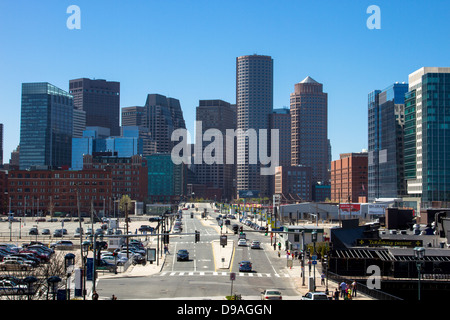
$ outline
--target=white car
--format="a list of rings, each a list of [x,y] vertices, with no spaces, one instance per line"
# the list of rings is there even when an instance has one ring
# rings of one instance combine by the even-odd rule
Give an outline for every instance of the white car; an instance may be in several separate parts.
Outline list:
[[[282,300],[282,295],[280,291],[276,289],[267,289],[262,292],[261,293],[261,299],[264,300]]]
[[[238,244],[238,246],[247,246],[247,244],[246,239],[239,239]]]
[[[260,243],[259,241],[255,240],[253,241],[252,241],[251,245],[251,249],[259,249],[261,248]]]
[[[301,300],[329,300],[329,297],[323,292],[308,292],[307,294],[303,296]]]

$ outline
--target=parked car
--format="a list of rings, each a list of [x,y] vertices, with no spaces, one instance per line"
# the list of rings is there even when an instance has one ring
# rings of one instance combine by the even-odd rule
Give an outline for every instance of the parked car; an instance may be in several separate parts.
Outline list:
[[[182,250],[178,250],[177,255],[177,261],[188,261],[189,259],[189,252],[185,249],[180,249]]]
[[[276,289],[267,289],[262,292],[261,293],[261,299],[264,300],[282,300],[282,295],[280,291]]]
[[[4,280],[0,280],[0,295],[24,294],[25,294],[27,289],[27,285],[23,284],[17,284],[17,283],[7,279],[2,279]]]
[[[55,229],[57,230],[54,230],[53,235],[53,237],[61,237],[63,236],[63,232],[59,229]]]
[[[307,294],[303,296],[301,300],[329,300],[329,297],[323,292],[308,292]]]
[[[39,234],[38,229],[37,227],[32,227],[31,229],[30,227],[29,234],[30,235],[37,235]]]
[[[112,255],[102,255],[101,258],[110,264],[116,264],[119,266],[121,266],[125,264],[128,260],[127,258],[122,256],[122,257],[119,256],[115,257]]]
[[[252,263],[249,261],[241,261],[239,264],[239,271],[242,272],[251,272],[252,270]]]
[[[57,249],[57,248],[60,249],[64,248],[71,247],[73,246],[73,242],[68,240],[60,240],[54,243],[50,244],[50,248]]]
[[[21,262],[22,261],[16,260],[8,260],[0,262],[0,270],[6,271],[10,271],[15,270],[15,271],[19,270],[24,271],[33,269],[32,268],[32,266],[30,264]]]
[[[43,235],[49,235],[50,234],[50,230],[48,229],[43,229],[41,233]]]
[[[150,226],[146,225],[141,225],[139,229],[137,230],[140,232],[153,232],[154,228]]]
[[[107,270],[110,272],[115,272],[115,271],[117,267],[113,264],[108,262],[104,259],[100,259],[97,263],[96,268],[98,270]]]
[[[260,241],[255,240],[253,241],[252,241],[251,245],[251,249],[259,249],[261,248],[260,243]]]

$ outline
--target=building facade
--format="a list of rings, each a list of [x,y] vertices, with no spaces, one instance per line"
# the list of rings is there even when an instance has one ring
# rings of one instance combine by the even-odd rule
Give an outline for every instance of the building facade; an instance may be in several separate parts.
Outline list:
[[[275,184],[274,193],[282,195],[282,200],[290,202],[294,202],[311,201],[312,199],[311,168],[304,166],[280,166],[275,168]]]
[[[3,133],[4,127],[2,123],[0,123],[0,166],[3,165]]]
[[[179,100],[158,94],[148,94],[144,110],[143,126],[148,129],[149,138],[152,140],[149,142],[152,146],[150,147],[151,153],[170,153],[175,143],[171,141],[171,136],[173,131],[180,128],[186,128],[184,119]]]
[[[218,163],[212,159],[203,159],[202,163],[195,166],[195,171],[198,184],[201,184],[212,188],[221,189],[221,196],[224,199],[232,199],[235,195],[235,191],[233,187],[233,181],[235,174],[235,163],[231,164],[226,162],[226,155],[229,153],[233,155],[233,159],[235,159],[235,150],[228,150],[224,140],[221,152],[223,152],[222,163]],[[196,121],[201,123],[201,131],[202,137],[205,132],[210,129],[218,129],[225,138],[226,134],[226,130],[230,129],[234,131],[236,128],[236,112],[227,101],[219,100],[200,100],[199,105],[196,110]],[[207,142],[203,142],[203,147],[201,151],[203,156],[207,156],[205,149],[210,144]],[[215,152],[212,156],[216,156]]]
[[[73,97],[65,91],[49,83],[41,82],[43,83],[22,83],[22,90],[21,114],[20,135],[20,169],[27,169],[33,166],[37,166],[58,167],[71,165],[71,142],[73,131]]]
[[[69,91],[73,98],[74,108],[85,111],[86,115],[86,126],[95,126],[110,128],[111,135],[116,136],[120,136],[120,124],[119,120],[120,116],[120,82],[108,81],[101,79],[96,79],[80,78],[78,79],[69,80]]]
[[[78,205],[83,216],[90,216],[92,209],[96,213],[107,211],[109,202],[104,200],[110,199],[112,190],[112,174],[110,170],[71,171],[65,170],[10,170],[8,176],[8,193],[10,197],[11,205],[11,211],[18,216],[40,216],[60,214],[69,214],[73,216],[78,216]],[[77,193],[79,201],[77,201]]]
[[[351,153],[341,154],[339,160],[332,161],[331,166],[331,201],[340,203],[347,202],[352,203],[367,202],[368,165],[368,156],[367,152],[363,152],[359,153]]]
[[[312,184],[318,183],[329,184],[328,165],[328,157],[327,114],[327,93],[323,93],[323,85],[309,76],[299,83],[295,84],[295,90],[290,96],[291,130],[291,165],[296,166],[301,165],[311,167],[312,173]]]
[[[404,155],[405,163],[405,178],[407,182],[407,197],[416,198],[422,207],[430,206],[435,202],[443,202],[443,206],[448,205],[450,201],[450,107],[450,68],[430,67],[422,67],[409,75],[409,87],[405,97]]]
[[[236,99],[237,121],[237,195],[239,191],[250,190],[259,190],[260,196],[269,196],[269,176],[265,175],[261,175],[259,156],[256,157],[256,161],[252,160],[250,149],[259,150],[259,141],[253,143],[245,133],[253,128],[258,136],[261,129],[265,129],[270,135],[270,128],[269,117],[273,109],[273,60],[270,56],[254,55],[241,56],[236,58]]]
[[[408,90],[408,84],[402,83],[396,83],[383,90],[374,90],[369,95],[368,106],[368,200],[371,202],[378,198],[395,198],[403,196],[406,192],[404,173],[403,147],[404,113],[404,106],[405,94]]]

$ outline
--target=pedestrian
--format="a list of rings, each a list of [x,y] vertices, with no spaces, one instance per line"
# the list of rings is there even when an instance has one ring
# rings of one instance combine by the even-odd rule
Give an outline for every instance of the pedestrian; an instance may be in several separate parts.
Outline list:
[[[341,297],[345,297],[345,293],[347,285],[344,281],[343,282],[342,281],[340,285],[339,285],[341,293]]]
[[[278,251],[278,257],[280,257],[280,251]]]
[[[93,291],[92,296],[92,300],[98,300],[99,297],[96,291]]]
[[[117,297],[113,294],[111,298],[111,300],[117,300]]]
[[[352,293],[355,298],[357,294],[357,292],[356,294],[357,288],[356,290],[357,284],[356,280],[354,280],[352,284]]]
[[[339,292],[338,288],[336,288],[334,294],[334,300],[339,300]]]
[[[166,245],[164,245],[164,254],[170,254],[169,249],[168,251],[168,246]]]
[[[323,271],[321,274],[321,285],[324,285],[325,283],[325,274]]]

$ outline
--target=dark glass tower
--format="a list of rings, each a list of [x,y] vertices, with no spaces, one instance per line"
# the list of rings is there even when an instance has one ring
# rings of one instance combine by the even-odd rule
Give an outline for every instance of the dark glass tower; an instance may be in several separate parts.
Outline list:
[[[22,92],[21,120],[20,143],[20,169],[27,169],[33,166],[50,166],[55,167],[71,165],[71,155],[73,124],[73,98],[69,93],[50,84],[45,83],[22,83]]]
[[[99,79],[78,78],[69,81],[69,89],[74,98],[74,108],[86,111],[86,127],[95,126],[109,128],[112,136],[120,136],[120,124],[119,120],[120,116],[120,83],[118,82],[108,81]]]

